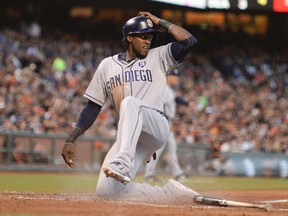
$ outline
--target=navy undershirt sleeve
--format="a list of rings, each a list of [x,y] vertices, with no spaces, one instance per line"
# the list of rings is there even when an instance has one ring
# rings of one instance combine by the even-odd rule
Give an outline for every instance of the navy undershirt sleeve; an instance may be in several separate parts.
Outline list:
[[[91,101],[89,101],[82,110],[80,114],[79,118],[76,124],[77,127],[81,128],[83,132],[87,130],[87,129],[91,127],[91,126],[95,121],[98,115],[101,110],[102,107],[99,105]]]
[[[171,47],[171,51],[172,55],[176,61],[180,63],[181,62],[183,61],[185,56],[192,50],[193,46],[197,43],[197,39],[193,36],[192,36],[187,39],[181,42],[176,41],[172,42]]]

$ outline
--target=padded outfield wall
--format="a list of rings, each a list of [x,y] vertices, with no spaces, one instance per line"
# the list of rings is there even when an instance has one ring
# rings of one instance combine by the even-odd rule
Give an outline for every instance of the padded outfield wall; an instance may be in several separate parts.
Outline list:
[[[0,170],[16,170],[23,171],[27,170],[36,171],[73,171],[77,172],[82,171],[86,171],[90,172],[99,171],[103,160],[114,140],[103,137],[95,136],[81,136],[77,142],[75,147],[76,151],[77,167],[72,170],[65,164],[61,156],[61,152],[66,136],[65,134],[44,134],[22,133],[10,133],[0,132]],[[184,170],[191,175],[207,175],[242,176],[252,177],[257,176],[288,178],[288,155],[284,154],[266,153],[262,152],[248,153],[236,153],[230,152],[222,153],[222,157],[228,158],[213,172],[207,172],[207,170],[199,169],[204,164],[215,159],[212,158],[212,150],[209,145],[201,143],[197,143],[193,145],[188,145],[184,143],[179,143],[178,147],[179,161]],[[168,172],[165,167],[165,154],[163,160],[159,164],[160,172],[164,174]],[[21,162],[17,161],[15,155],[22,155],[25,160]]]

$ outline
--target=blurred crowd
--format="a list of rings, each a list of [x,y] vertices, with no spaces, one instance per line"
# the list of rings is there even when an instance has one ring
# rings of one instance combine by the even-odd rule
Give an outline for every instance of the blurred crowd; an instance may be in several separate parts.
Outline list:
[[[178,142],[193,145],[201,143],[212,145],[216,158],[220,152],[230,151],[237,152],[248,152],[259,151],[283,153],[288,153],[288,99],[288,54],[282,53],[276,54],[260,48],[255,48],[252,44],[245,46],[224,45],[216,48],[207,44],[208,48],[203,52],[196,51],[188,55],[184,62],[180,67],[182,84],[176,89],[177,93],[193,103],[189,108],[179,105],[173,128]],[[39,30],[32,34],[6,29],[0,31],[0,130],[27,131],[34,133],[65,133],[71,130],[78,118],[80,112],[86,101],[82,96],[100,61],[105,57],[121,52],[121,39],[116,41],[80,41],[70,35],[63,35],[61,39],[40,37]],[[109,102],[103,109],[93,126],[85,134],[112,137],[116,134],[117,119]],[[218,41],[210,41],[211,45]]]

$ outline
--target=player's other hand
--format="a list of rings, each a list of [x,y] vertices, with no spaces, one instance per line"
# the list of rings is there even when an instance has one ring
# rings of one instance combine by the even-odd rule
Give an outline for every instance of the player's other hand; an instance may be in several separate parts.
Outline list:
[[[154,24],[158,25],[159,18],[156,16],[148,12],[141,12],[139,13],[142,17],[143,16],[149,17]]]
[[[63,147],[62,152],[61,154],[66,164],[67,164],[72,168],[76,167],[75,166],[74,161],[74,144],[70,143],[65,143],[65,145]]]

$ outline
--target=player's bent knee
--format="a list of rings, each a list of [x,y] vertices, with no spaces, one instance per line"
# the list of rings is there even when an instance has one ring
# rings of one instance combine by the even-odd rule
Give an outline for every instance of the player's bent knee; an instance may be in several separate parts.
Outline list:
[[[127,110],[131,110],[132,107],[136,107],[135,108],[139,107],[138,102],[137,104],[138,99],[132,96],[127,96],[129,97],[124,98],[122,102],[121,101],[121,105],[120,110],[124,111]]]

